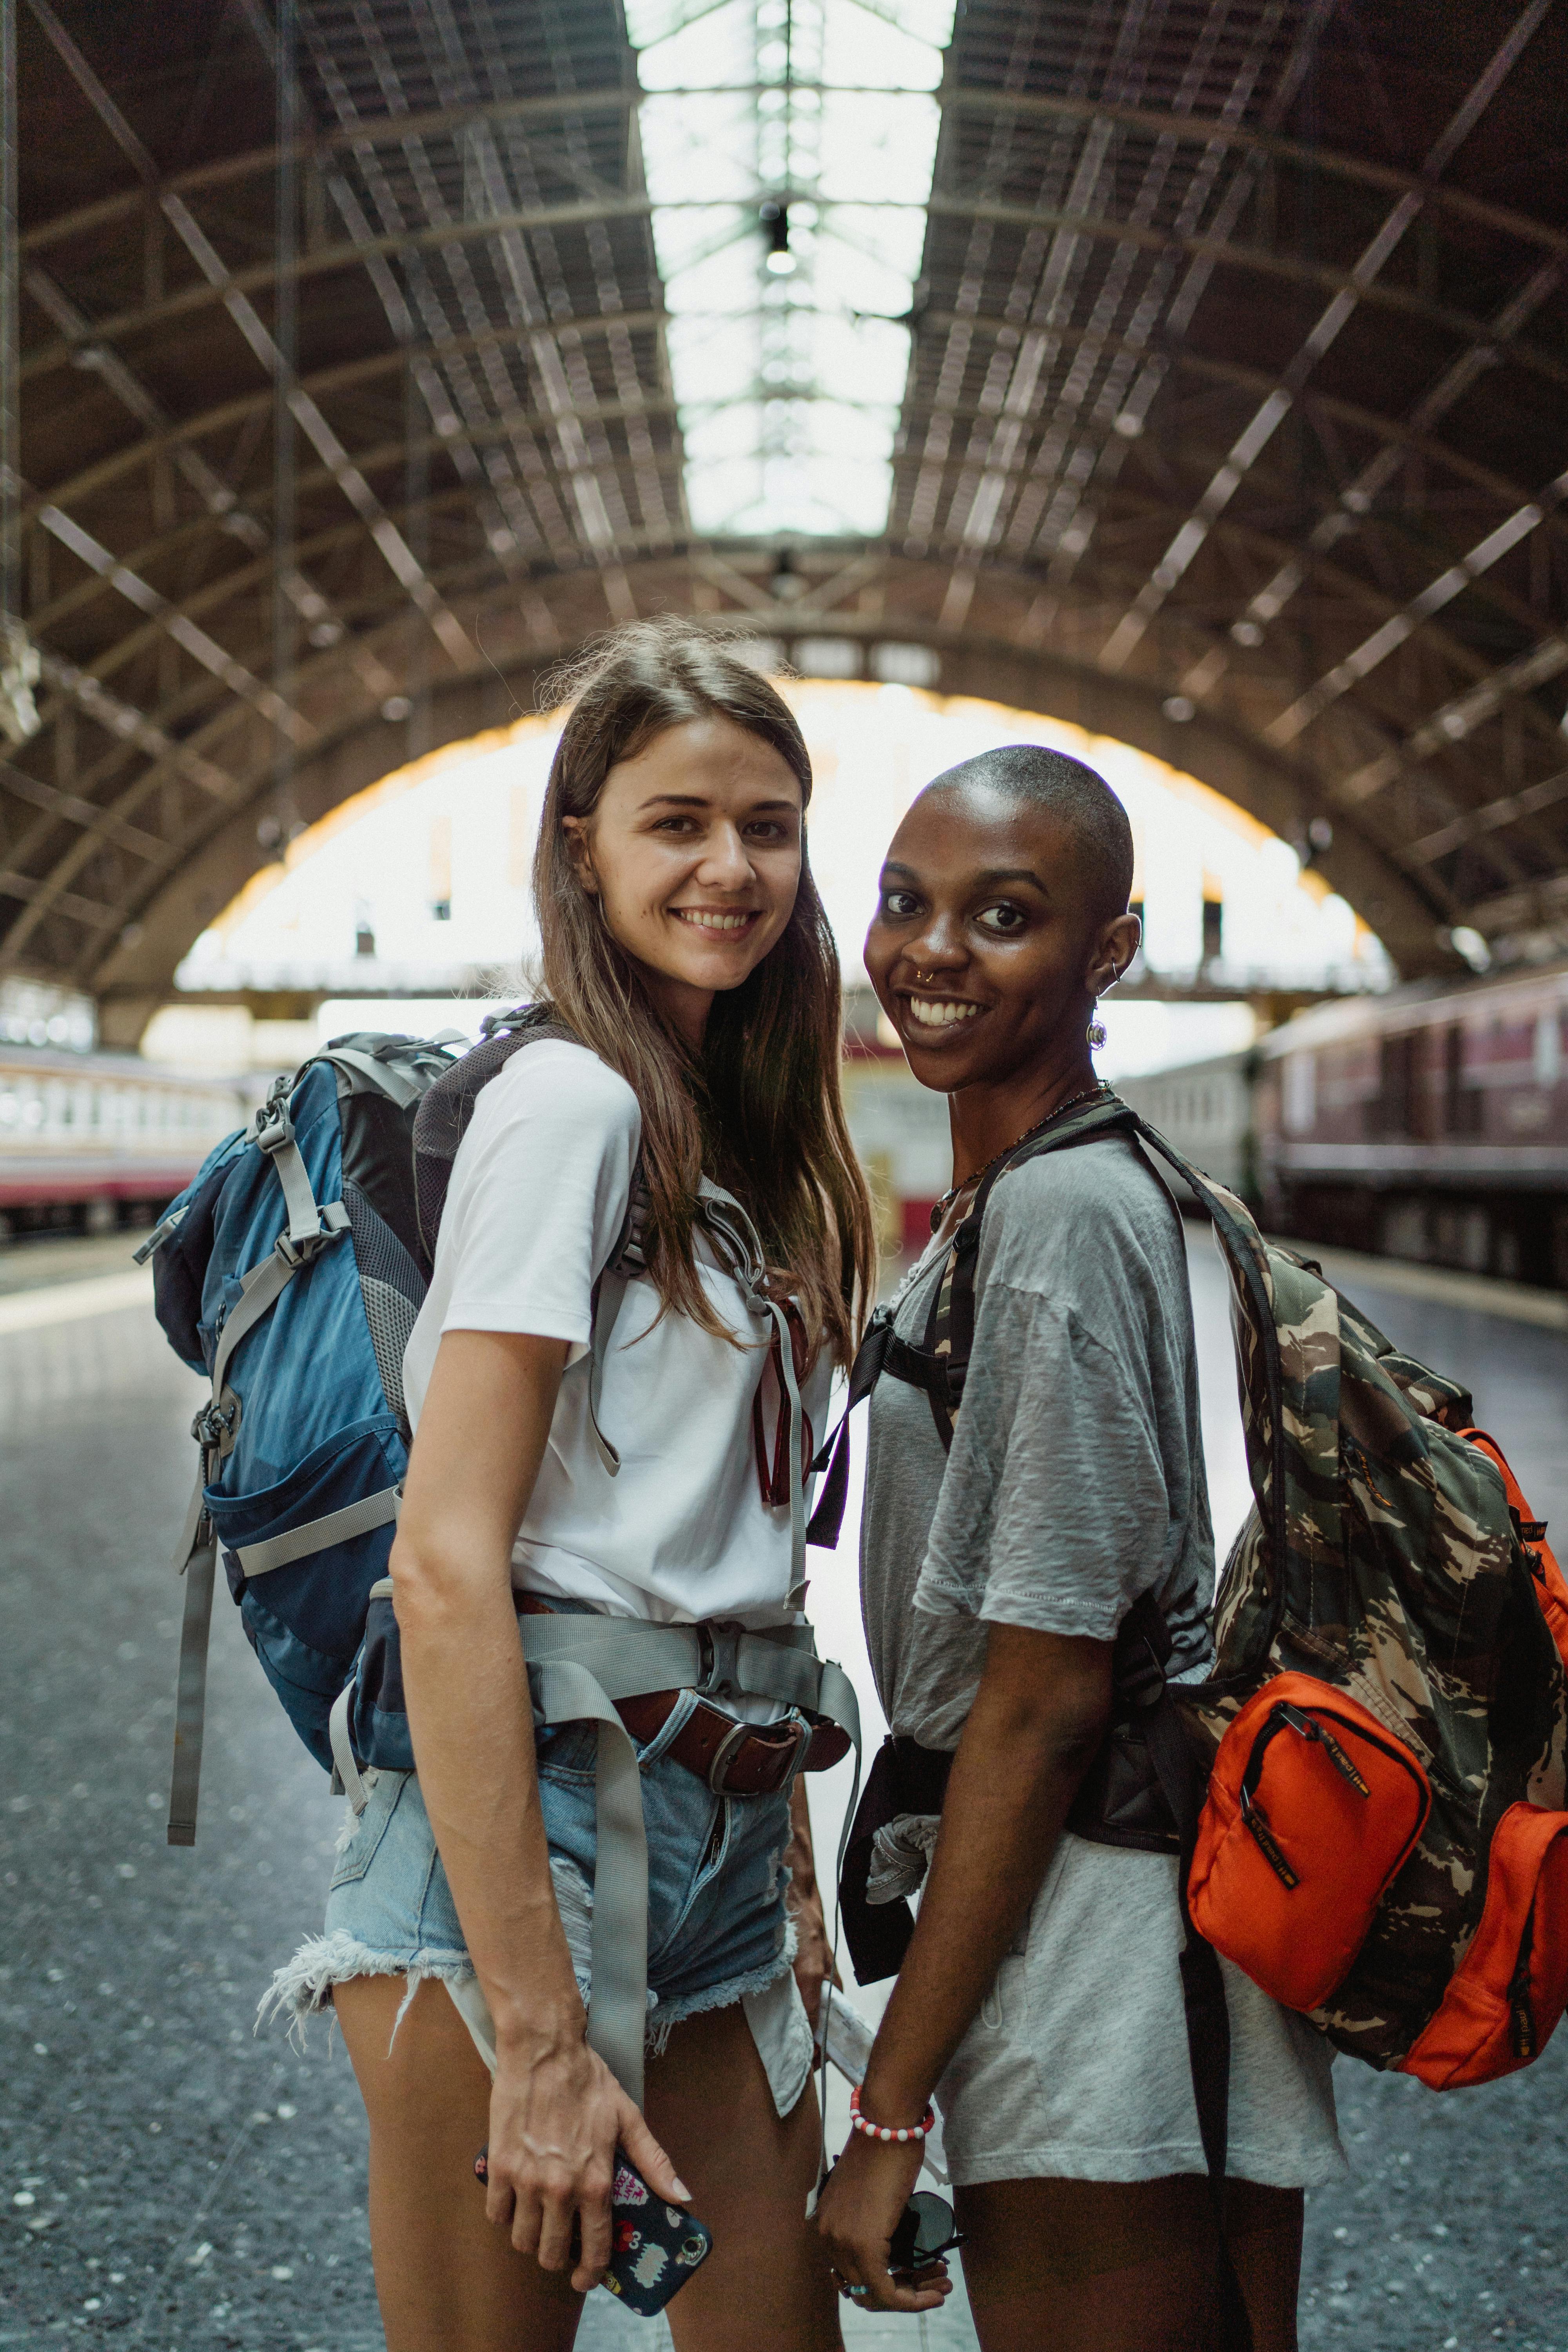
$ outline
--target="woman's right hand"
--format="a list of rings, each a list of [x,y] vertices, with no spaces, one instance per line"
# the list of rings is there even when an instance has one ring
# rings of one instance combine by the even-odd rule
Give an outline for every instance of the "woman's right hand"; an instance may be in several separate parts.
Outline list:
[[[612,2252],[610,2200],[617,2147],[631,2159],[656,2195],[684,2205],[690,2196],[638,2109],[584,2038],[580,2021],[574,2029],[529,2031],[498,2045],[497,2070],[490,2100],[487,2211],[491,2223],[509,2227],[513,2245],[549,2271],[561,2272],[573,2262],[573,2221],[580,2218],[581,2240],[570,2281],[580,2294],[602,2283]]]

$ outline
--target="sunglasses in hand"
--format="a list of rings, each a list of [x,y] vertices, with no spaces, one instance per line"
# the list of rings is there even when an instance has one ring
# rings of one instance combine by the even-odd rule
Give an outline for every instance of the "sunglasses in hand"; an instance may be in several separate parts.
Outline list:
[[[964,2233],[955,2229],[953,2210],[943,2199],[929,2191],[916,2191],[910,2199],[889,2241],[889,2268],[895,2274],[912,2274],[937,2263],[943,2255],[965,2243]]]

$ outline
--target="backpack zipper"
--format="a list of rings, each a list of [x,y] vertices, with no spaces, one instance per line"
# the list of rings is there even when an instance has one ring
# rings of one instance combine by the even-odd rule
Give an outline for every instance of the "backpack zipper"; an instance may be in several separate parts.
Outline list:
[[[1267,1814],[1255,1795],[1268,1746],[1287,1727],[1298,1736],[1321,1746],[1337,1771],[1363,1801],[1370,1799],[1370,1787],[1337,1738],[1314,1716],[1289,1702],[1276,1701],[1256,1736],[1237,1794],[1242,1820],[1272,1869],[1289,1890],[1298,1886],[1300,1880],[1274,1836]],[[1359,1726],[1358,1735],[1405,1768],[1426,1797],[1420,1769],[1390,1740],[1378,1739]]]
[[[1342,1746],[1321,1723],[1287,1702],[1279,1702],[1273,1710],[1300,1736],[1321,1745],[1334,1767],[1363,1800],[1370,1800],[1370,1788]]]
[[[1521,2065],[1531,2062],[1537,2054],[1536,2027],[1530,1995],[1530,1965],[1532,1950],[1536,1900],[1533,1895],[1521,1939],[1516,1969],[1508,1989],[1514,2053]]]
[[[1288,1862],[1273,1835],[1263,1810],[1250,1794],[1244,1782],[1240,1790],[1240,1810],[1245,1823],[1270,1866],[1288,1890],[1294,1890],[1300,1884],[1299,1875]]]

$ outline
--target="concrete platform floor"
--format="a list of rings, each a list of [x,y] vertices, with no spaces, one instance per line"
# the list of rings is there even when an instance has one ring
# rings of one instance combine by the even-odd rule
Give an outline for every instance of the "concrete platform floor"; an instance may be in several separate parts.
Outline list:
[[[271,1969],[319,1920],[340,1809],[276,1707],[221,1597],[216,1612],[200,1841],[192,1853],[162,1843],[179,1592],[167,1564],[192,1469],[186,1427],[197,1391],[138,1306],[78,1319],[0,1336],[0,2346],[44,2346],[104,2335],[129,2347],[237,2347],[239,2352],[368,2352],[382,2345],[368,2265],[363,2115],[342,2049],[319,2032],[304,2056],[251,2021]],[[1479,2352],[1500,2341],[1530,2352],[1568,2352],[1568,2288],[1555,2215],[1568,2185],[1566,2035],[1526,2074],[1446,2100],[1342,2063],[1335,2072],[1351,2176],[1311,2200],[1301,2324],[1308,2352],[1352,2341],[1371,2352]],[[1482,1419],[1504,1438],[1538,1512],[1568,1528],[1568,1341],[1562,1335],[1405,1296],[1380,1296],[1363,1282],[1361,1301],[1405,1344],[1473,1380]],[[1212,1490],[1223,1540],[1246,1501],[1222,1286],[1205,1238],[1194,1250]],[[864,1677],[847,1551],[818,1568],[813,1594],[826,1647]],[[974,2340],[962,2309],[931,2325],[850,2319],[847,2342],[956,2352]],[[586,2352],[620,2352],[668,2340],[595,2297],[578,2340]],[[840,1772],[815,1792],[820,1843],[829,1843],[845,1793]],[[94,1244],[81,1275],[109,1271]]]

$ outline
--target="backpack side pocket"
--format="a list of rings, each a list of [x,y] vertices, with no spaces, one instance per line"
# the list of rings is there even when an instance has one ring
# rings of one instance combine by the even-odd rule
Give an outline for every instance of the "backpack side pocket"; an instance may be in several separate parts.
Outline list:
[[[1288,1672],[1268,1681],[1239,1713],[1219,1743],[1188,1884],[1192,1918],[1202,1935],[1281,2005],[1306,2012],[1321,2006],[1348,1973],[1367,1934],[1381,1896],[1415,1846],[1430,1808],[1430,1789],[1420,1760],[1365,1708],[1342,1690],[1306,1675]]]
[[[1505,1811],[1491,1838],[1485,1902],[1480,1923],[1436,2012],[1401,2067],[1436,2091],[1494,2080],[1531,2062],[1545,2046],[1568,2004],[1568,1814],[1517,1801]]]

